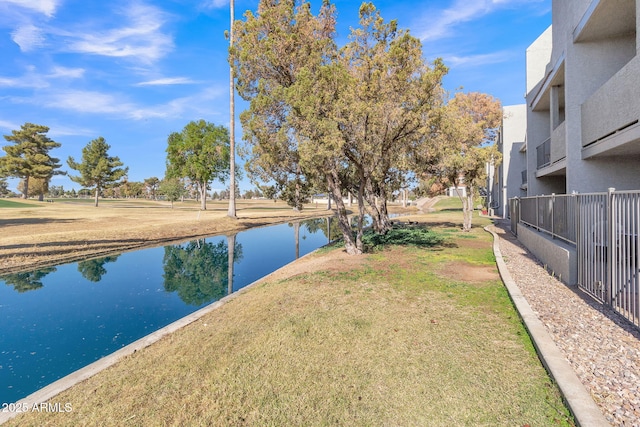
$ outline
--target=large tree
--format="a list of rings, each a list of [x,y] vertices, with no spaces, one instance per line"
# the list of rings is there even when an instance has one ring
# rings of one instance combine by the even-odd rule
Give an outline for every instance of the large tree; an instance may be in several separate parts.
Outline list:
[[[0,176],[8,176],[22,178],[24,182],[22,189],[22,198],[28,198],[29,182],[30,178],[38,178],[49,182],[53,175],[64,174],[64,172],[56,170],[61,167],[59,159],[51,157],[49,153],[50,149],[61,147],[60,143],[54,141],[45,135],[50,129],[45,126],[29,123],[25,123],[20,130],[13,130],[11,135],[4,135],[5,139],[14,144],[2,147],[6,155],[0,158]]]
[[[200,196],[202,210],[206,210],[206,201],[207,187],[213,180],[217,179],[223,182],[229,175],[230,150],[229,143],[229,133],[227,128],[223,126],[218,126],[203,120],[189,122],[181,132],[172,132],[168,138],[167,159],[167,170],[166,177],[171,178],[187,178],[196,185]]]
[[[8,184],[4,178],[0,177],[0,197],[4,197],[8,196],[11,193],[9,189],[8,188]]]
[[[147,194],[150,199],[156,200],[157,198],[157,194],[159,187],[160,183],[160,179],[156,177],[152,177],[145,179],[143,183]]]
[[[356,235],[352,230],[343,198],[350,193],[357,194],[361,219],[367,201],[375,219],[376,231],[384,233],[389,227],[386,198],[405,183],[413,149],[426,142],[432,120],[429,111],[443,99],[440,83],[446,69],[439,60],[431,67],[423,61],[420,42],[404,31],[398,31],[395,21],[385,23],[370,2],[360,8],[361,27],[352,31],[351,43],[339,51],[335,42],[335,7],[325,0],[317,16],[312,15],[308,1],[262,0],[257,15],[247,12],[245,22],[237,23],[237,40],[232,50],[240,95],[250,101],[249,109],[241,115],[245,138],[250,148],[249,170],[263,180],[274,180],[279,187],[295,188],[297,183],[327,189],[334,201],[347,252],[353,254],[362,253],[362,221],[358,222]]]
[[[27,181],[26,179],[22,179],[19,183],[17,188],[20,192],[24,194],[26,189],[29,195],[37,195],[40,202],[44,200],[44,196],[49,190],[49,180],[45,178],[38,178],[32,177]],[[27,185],[28,181],[28,189],[23,188]]]
[[[322,63],[324,56],[336,51],[332,39],[335,24],[333,7],[324,3],[318,18],[313,16],[308,2],[287,1],[273,2],[263,1],[259,3],[257,16],[247,11],[245,22],[239,21],[235,24],[236,39],[231,51],[237,80],[237,88],[240,95],[251,102],[250,109],[241,114],[244,139],[249,142],[249,160],[246,165],[249,172],[254,179],[274,183],[279,192],[288,187],[293,190],[293,206],[299,206],[295,199],[295,189],[304,187],[309,176],[309,171],[302,170],[298,151],[299,139],[291,119],[291,104],[287,98],[294,89],[299,73],[306,68],[313,68]],[[288,185],[294,181],[293,189]]]
[[[171,208],[173,208],[173,203],[176,201],[181,199],[185,195],[186,191],[185,186],[181,179],[177,178],[165,178],[160,182],[159,189],[160,194],[163,194],[166,198],[171,204]]]
[[[117,183],[127,175],[128,167],[122,168],[123,164],[118,157],[110,156],[107,151],[111,148],[106,142],[103,137],[99,137],[91,141],[82,149],[82,162],[78,163],[71,157],[68,158],[67,163],[69,167],[80,172],[80,176],[69,176],[71,180],[78,183],[84,187],[90,188],[94,188],[95,193],[94,206],[98,207],[98,202],[99,196],[102,190]]]
[[[352,29],[350,41],[340,52],[340,60],[350,75],[348,90],[343,93],[337,118],[344,144],[345,155],[353,166],[358,187],[354,192],[365,198],[368,204],[375,230],[384,234],[390,227],[387,209],[387,201],[393,193],[407,186],[407,178],[412,166],[410,160],[418,145],[428,146],[429,131],[436,117],[433,113],[443,102],[444,97],[441,82],[448,69],[438,59],[431,65],[424,62],[421,42],[407,31],[398,29],[396,20],[385,22],[372,3],[363,3],[360,9],[360,27]]]
[[[502,117],[502,110],[500,101],[489,95],[475,92],[467,93],[457,92],[442,110],[439,135],[434,139],[438,145],[435,155],[435,161],[430,162],[435,170],[435,174],[444,178],[457,189],[463,184],[467,188],[464,196],[460,190],[456,191],[463,204],[463,231],[471,231],[474,200],[478,194],[478,189],[486,184],[486,167],[488,163],[499,164],[501,156],[495,144],[496,133]]]

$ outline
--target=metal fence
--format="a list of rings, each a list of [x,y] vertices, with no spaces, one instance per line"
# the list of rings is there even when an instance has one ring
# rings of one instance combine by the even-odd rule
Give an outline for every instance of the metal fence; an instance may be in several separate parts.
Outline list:
[[[576,244],[576,211],[577,195],[574,194],[570,195],[558,195],[526,197],[520,199],[520,215],[519,222],[523,223],[532,227],[539,231],[549,234],[554,238],[560,239],[572,244]]]
[[[640,267],[640,256],[638,252],[640,245],[639,229],[640,221],[640,192],[611,192],[610,197],[610,238],[608,244],[611,254],[608,258],[610,279],[610,288],[608,288],[607,303],[611,304],[620,314],[632,321],[636,326],[640,326],[640,283],[639,279]]]
[[[607,193],[581,195],[579,199],[578,216],[580,220],[577,226],[577,238],[578,242],[576,246],[578,257],[578,285],[586,292],[602,302],[606,300],[605,284],[608,283],[607,272],[607,236],[606,232],[607,214]]]
[[[598,300],[614,309],[636,326],[640,328],[640,191],[617,191],[611,189],[606,193],[541,196],[511,199],[513,213],[520,212],[516,219],[512,219],[512,230],[515,222],[524,224],[576,246],[578,275],[578,286]]]

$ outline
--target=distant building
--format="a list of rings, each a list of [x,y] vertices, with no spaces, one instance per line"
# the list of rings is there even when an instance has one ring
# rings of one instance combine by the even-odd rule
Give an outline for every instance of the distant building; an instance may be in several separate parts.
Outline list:
[[[503,118],[497,140],[498,149],[502,155],[502,160],[499,167],[488,171],[490,195],[489,206],[490,214],[505,218],[509,216],[508,205],[508,199],[526,196],[527,182],[525,139],[526,131],[526,104],[515,105],[503,107]]]

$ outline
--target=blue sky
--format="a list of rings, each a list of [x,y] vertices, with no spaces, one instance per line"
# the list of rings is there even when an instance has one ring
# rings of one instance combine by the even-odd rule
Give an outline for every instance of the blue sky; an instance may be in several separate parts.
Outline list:
[[[151,176],[164,177],[167,137],[172,131],[179,131],[191,120],[205,119],[216,124],[229,125],[229,81],[225,32],[229,27],[229,0],[0,0],[0,134],[6,135],[26,122],[49,126],[49,136],[63,146],[50,152],[61,160],[66,171],[66,159],[71,156],[80,161],[82,148],[91,140],[102,135],[111,146],[110,154],[117,156],[129,167],[129,180],[140,181]],[[551,24],[551,0],[380,0],[373,2],[386,20],[397,19],[400,26],[422,40],[424,55],[428,61],[440,56],[451,69],[444,83],[448,90],[478,91],[493,95],[507,105],[523,103],[525,88],[525,49]],[[338,0],[338,42],[345,43],[351,27],[357,24],[360,1]],[[236,19],[240,19],[245,10],[257,10],[258,0],[235,0]],[[67,177],[56,176],[51,184],[78,189]],[[247,106],[236,97],[236,116]],[[241,143],[241,128],[237,119],[236,140]],[[251,184],[244,179],[241,190],[251,189]],[[321,0],[311,0],[316,11]],[[15,189],[16,181],[10,179],[10,188]],[[222,188],[222,184],[214,183],[213,188]],[[8,145],[2,137],[0,146]]]

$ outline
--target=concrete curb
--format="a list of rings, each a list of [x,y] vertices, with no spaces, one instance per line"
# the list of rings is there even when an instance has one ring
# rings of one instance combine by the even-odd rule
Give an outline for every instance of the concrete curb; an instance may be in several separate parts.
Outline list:
[[[534,312],[510,274],[502,257],[498,242],[500,238],[488,225],[485,230],[494,236],[493,249],[498,269],[503,282],[531,337],[540,359],[551,376],[558,385],[568,407],[574,417],[577,424],[582,427],[598,427],[611,425],[605,418],[601,411],[551,338],[543,324]]]

